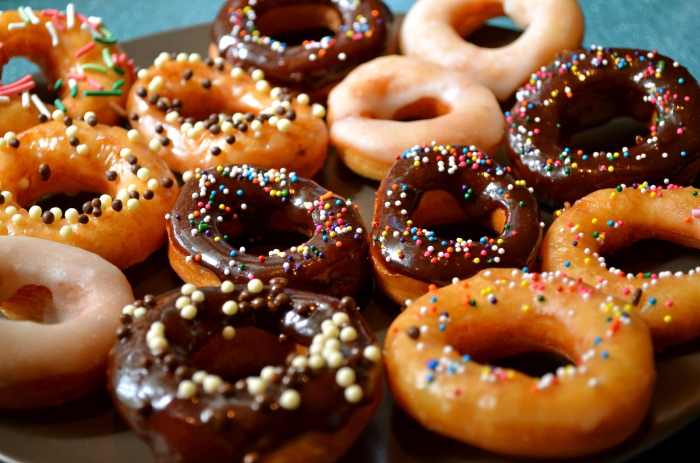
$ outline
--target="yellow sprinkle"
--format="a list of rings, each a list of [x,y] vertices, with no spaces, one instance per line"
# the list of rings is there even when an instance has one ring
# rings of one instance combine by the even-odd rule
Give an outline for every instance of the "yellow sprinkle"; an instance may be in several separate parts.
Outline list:
[[[672,317],[670,315],[666,315],[664,318],[664,322],[666,323],[670,323],[672,321]]]
[[[383,231],[382,234],[382,236],[387,236],[387,231]]]
[[[628,312],[633,309],[632,308],[631,304],[625,304],[623,308],[623,312]]]
[[[595,224],[599,221],[597,220],[599,219],[595,218],[590,221],[594,224]]]
[[[524,288],[528,286],[528,282],[526,280],[522,280],[520,284],[520,286]]]
[[[219,237],[215,237],[214,240],[215,242],[219,242],[220,240],[220,238]]]
[[[571,167],[574,168],[578,168],[578,164],[575,162],[571,164]]]
[[[503,243],[503,239],[498,238],[500,239],[497,240],[497,244],[501,244]]]
[[[589,265],[591,261],[591,259],[589,258],[585,258],[584,263],[587,265]]]
[[[617,193],[616,192],[612,192],[610,196],[611,198],[615,198],[617,195]]]
[[[522,311],[525,312],[529,311],[530,307],[530,306],[526,304],[522,306]]]
[[[475,258],[473,261],[473,263],[478,264],[480,263],[480,259],[479,258]]]
[[[656,192],[652,192],[651,194],[650,192],[650,196],[651,198],[655,198],[657,196]]]
[[[222,172],[223,170],[223,166],[217,166],[216,168],[217,172]]]
[[[515,376],[515,371],[513,370],[508,370],[506,374],[507,378],[509,379],[513,379]]]

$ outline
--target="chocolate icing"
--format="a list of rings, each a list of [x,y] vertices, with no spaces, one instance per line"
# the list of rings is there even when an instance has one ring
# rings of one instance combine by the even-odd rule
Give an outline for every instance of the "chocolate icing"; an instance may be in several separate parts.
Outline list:
[[[119,340],[113,349],[110,358],[108,386],[120,414],[136,433],[148,442],[158,462],[244,461],[281,447],[306,432],[313,431],[329,434],[343,426],[359,408],[376,405],[376,395],[381,393],[381,363],[364,357],[364,348],[375,345],[372,332],[359,314],[351,298],[338,299],[285,289],[286,281],[279,279],[255,294],[241,286],[227,294],[219,288],[201,288],[205,301],[197,303],[197,316],[191,320],[183,319],[175,305],[181,291],[171,292],[157,300],[145,298],[136,304],[146,308],[146,314],[135,320],[126,315],[122,318],[125,324],[118,332]],[[294,367],[287,361],[266,384],[265,392],[252,394],[233,377],[241,375],[237,366],[266,346],[237,346],[249,352],[247,356],[226,354],[239,340],[239,334],[227,342],[221,334],[224,327],[231,326],[240,331],[251,326],[275,335],[283,335],[290,349],[305,350],[311,345],[313,337],[321,332],[322,323],[338,313],[346,313],[350,320],[334,325],[341,329],[350,326],[356,330],[357,338],[349,343],[341,341],[342,365],[352,368],[356,374],[355,383],[363,389],[363,399],[357,404],[349,403],[336,380],[337,368]],[[200,384],[193,399],[178,398],[178,384],[202,368],[199,358],[205,351],[217,353],[224,361],[207,360],[209,373],[213,372],[225,380],[215,392],[206,392]],[[147,333],[155,322],[163,322],[167,347],[153,350],[149,347]],[[290,389],[296,390],[301,398],[300,406],[292,411],[278,404],[282,393]],[[223,303],[238,300],[239,312],[229,317],[222,312]],[[253,365],[259,371],[264,365]]]
[[[368,244],[363,222],[352,202],[331,194],[314,182],[276,171],[227,166],[219,171],[215,168],[200,172],[200,179],[194,178],[185,184],[167,224],[170,243],[177,251],[193,258],[193,264],[200,265],[213,272],[221,281],[228,280],[244,284],[252,276],[266,282],[275,277],[287,277],[292,288],[338,296],[357,293],[369,276]],[[280,226],[274,214],[281,212],[296,230],[308,236],[306,243],[309,252],[300,252],[301,242],[296,252],[281,250],[284,254],[261,256],[236,250],[226,242],[225,236],[254,235],[269,227]],[[233,177],[229,176],[232,168],[237,169]],[[188,218],[196,212],[200,216]]]
[[[487,267],[524,267],[533,263],[542,239],[539,206],[534,196],[526,187],[519,185],[508,175],[510,168],[500,166],[486,154],[461,145],[448,148],[431,145],[409,149],[398,159],[381,184],[377,193],[372,234],[372,255],[390,270],[423,281],[443,286],[451,283],[453,278],[466,279]],[[455,239],[441,238],[415,224],[408,223],[425,193],[432,190],[443,190],[457,199],[462,210],[472,222],[484,222],[497,210],[505,213],[505,225],[498,235],[471,242],[465,241],[460,245]],[[430,246],[435,248],[426,256]],[[480,263],[473,262],[476,257]]]
[[[340,2],[336,0],[258,0],[253,4],[248,0],[229,0],[224,4],[211,28],[211,37],[220,54],[233,64],[249,69],[262,69],[269,81],[277,85],[289,87],[297,91],[313,92],[340,81],[356,66],[389,52],[392,40],[389,29],[394,17],[380,0],[361,0],[357,2]],[[257,30],[255,20],[276,9],[286,8],[293,13],[293,8],[301,6],[334,9],[340,17],[340,26],[333,37],[301,45],[280,47],[274,38],[266,43],[243,39]],[[253,10],[253,20],[242,12],[245,7]],[[286,18],[290,23],[294,18]],[[265,31],[259,31],[262,37]]]
[[[595,190],[624,184],[628,186],[645,181],[661,186],[666,179],[675,184],[686,184],[692,181],[700,169],[700,137],[698,109],[700,102],[700,86],[687,70],[669,58],[658,53],[630,49],[597,48],[561,53],[554,63],[532,75],[530,82],[517,93],[517,102],[507,117],[507,137],[506,150],[517,177],[525,179],[540,194],[559,203],[572,202]],[[637,144],[617,153],[579,153],[566,149],[569,139],[577,132],[600,125],[618,116],[629,116],[648,125],[651,135],[637,138]]]

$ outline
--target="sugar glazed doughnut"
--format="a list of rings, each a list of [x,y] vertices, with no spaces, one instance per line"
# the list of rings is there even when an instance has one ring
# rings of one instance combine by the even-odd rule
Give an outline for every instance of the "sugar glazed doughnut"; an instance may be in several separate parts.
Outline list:
[[[130,286],[119,270],[95,254],[73,247],[34,238],[0,236],[0,307],[5,317],[0,317],[0,341],[4,354],[0,360],[0,407],[18,409],[57,405],[86,394],[104,381],[108,352],[113,343],[113,336],[119,325],[120,308],[133,299]]]
[[[308,93],[314,102],[324,103],[330,89],[339,82],[354,68],[360,64],[385,54],[392,53],[395,47],[395,34],[390,33],[393,17],[388,8],[379,0],[360,0],[352,2],[333,0],[316,1],[308,0],[230,0],[225,2],[211,28],[210,57],[222,56],[231,63],[248,70],[261,69],[273,85],[287,87],[297,93]],[[324,28],[329,34],[322,37],[320,32]],[[283,36],[294,41],[287,44]]]
[[[88,18],[76,12],[73,5],[69,3],[65,13],[52,9],[35,11],[28,7],[21,7],[17,10],[5,11],[0,14],[0,69],[13,57],[23,57],[39,65],[50,84],[50,89],[58,96],[53,105],[45,105],[38,96],[30,93],[36,84],[30,75],[11,83],[0,86],[0,134],[10,131],[19,132],[50,118],[54,105],[73,118],[93,112],[103,124],[114,125],[119,122],[126,102],[126,91],[133,83],[133,61],[128,59],[109,30],[102,24],[100,18]],[[5,103],[13,103],[7,108]]]
[[[376,59],[355,69],[328,96],[328,119],[331,141],[345,164],[357,174],[376,180],[382,180],[395,160],[409,146],[421,144],[431,139],[439,144],[459,144],[479,146],[488,153],[493,153],[501,143],[503,132],[502,126],[503,116],[497,101],[489,90],[461,73],[447,70],[410,58],[398,56],[389,56]]]
[[[412,300],[427,292],[430,285],[444,286],[456,279],[464,279],[488,267],[531,267],[535,262],[542,238],[539,206],[533,194],[519,181],[514,181],[508,174],[511,168],[498,166],[489,156],[474,147],[456,146],[438,146],[433,144],[414,147],[404,153],[396,162],[380,185],[376,198],[370,251],[376,284],[395,302],[402,304],[407,300]],[[440,237],[428,229],[432,226],[457,222],[461,220],[487,225],[494,230],[495,237],[484,236],[477,240],[459,238],[451,239]]]
[[[560,203],[574,201],[598,189],[645,181],[660,185],[666,183],[685,184],[692,181],[700,169],[700,137],[698,109],[700,102],[700,86],[684,67],[664,55],[639,50],[593,47],[587,50],[561,53],[554,63],[532,74],[530,82],[518,92],[518,101],[506,118],[508,125],[506,151],[517,177],[524,179],[541,195]],[[618,116],[628,116],[648,125],[650,133],[647,137],[638,136],[636,145],[622,148],[619,152],[588,152],[570,150],[566,145],[575,133],[604,123]]]
[[[400,35],[401,50],[405,55],[432,62],[444,67],[465,73],[491,89],[500,101],[507,100],[528,78],[532,70],[548,63],[562,50],[580,47],[584,29],[584,17],[576,0],[500,0],[489,2],[478,0],[419,0],[411,7],[402,24]],[[497,48],[484,48],[463,40],[484,25],[489,18],[507,15],[518,27],[526,29],[520,37],[510,44]]]
[[[17,135],[8,132],[0,141],[0,235],[33,236],[79,247],[98,254],[119,268],[125,268],[142,261],[166,241],[165,216],[175,202],[178,189],[172,174],[163,161],[135,140],[139,133],[127,131],[121,128],[98,125],[95,117],[89,114],[87,122],[73,120],[69,117],[41,124]],[[55,207],[45,211],[39,206],[31,204],[47,195],[54,193],[76,193],[97,192],[102,194],[82,206],[81,210],[70,208],[64,211]]]
[[[217,285],[226,280],[243,283],[252,278],[258,278],[266,282],[276,277],[285,277],[292,288],[333,295],[354,294],[363,286],[369,276],[368,242],[363,222],[352,201],[343,199],[313,182],[282,171],[245,166],[224,166],[197,172],[194,178],[185,184],[172,213],[168,217],[169,254],[171,265],[183,280],[200,285]],[[234,249],[228,242],[239,236],[255,236],[266,231],[297,231],[309,237],[307,241],[287,249],[276,249],[265,255],[252,254],[243,248]]]
[[[141,307],[128,306],[125,311],[134,315],[134,320],[127,316],[110,358],[108,386],[120,414],[133,430],[150,444],[157,461],[198,462],[333,462],[342,455],[357,437],[381,402],[382,376],[381,351],[351,298],[336,299],[325,296],[288,290],[283,279],[274,279],[268,287],[256,279],[241,287],[226,281],[220,288],[197,288],[190,284],[157,300],[151,299]]]
[[[530,274],[508,269],[496,269],[481,272],[472,278],[426,294],[408,307],[390,326],[385,343],[385,362],[390,390],[398,406],[431,431],[498,453],[535,458],[563,458],[587,455],[609,448],[625,440],[640,426],[649,406],[655,381],[653,350],[647,325],[637,314],[623,311],[623,302],[568,279],[549,274]],[[574,363],[536,379],[517,371],[481,363],[532,351],[546,351],[562,355]]]
[[[600,190],[581,199],[572,207],[559,215],[547,233],[541,254],[543,270],[565,272],[625,301],[649,323],[655,346],[666,346],[680,343],[700,337],[700,314],[697,309],[697,301],[700,296],[698,269],[687,272],[669,272],[632,274],[606,265],[604,256],[644,238],[655,238],[694,248],[700,248],[700,199],[697,188],[669,186],[665,189],[644,183],[636,188],[623,188]]]
[[[176,55],[161,54],[152,67],[139,73],[140,78],[132,88],[128,105],[132,126],[139,131],[151,150],[163,157],[172,169],[179,172],[228,164],[255,164],[270,168],[285,168],[311,178],[322,166],[327,152],[328,136],[326,126],[322,119],[326,110],[320,105],[308,106],[308,96],[293,97],[284,89],[270,87],[259,70],[251,76],[240,68],[233,68],[221,59],[201,62],[199,56],[183,54]]]

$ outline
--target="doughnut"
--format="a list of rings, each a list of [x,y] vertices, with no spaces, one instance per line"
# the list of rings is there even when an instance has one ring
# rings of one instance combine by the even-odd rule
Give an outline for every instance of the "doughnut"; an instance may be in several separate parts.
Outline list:
[[[300,0],[228,0],[222,7],[212,26],[209,53],[212,58],[222,56],[230,63],[248,70],[261,69],[273,85],[291,88],[292,92],[308,94],[313,102],[324,103],[331,88],[339,82],[356,66],[382,55],[393,53],[395,46],[395,35],[392,30],[393,15],[380,0],[360,0],[351,2]]]
[[[92,112],[103,124],[114,125],[120,121],[126,102],[126,91],[133,83],[133,63],[116,43],[116,39],[98,18],[88,18],[75,11],[73,5],[69,4],[65,13],[52,9],[37,11],[24,7],[0,13],[0,69],[14,57],[23,57],[38,64],[49,83],[49,88],[57,97],[52,106],[44,104],[37,95],[30,92],[37,86],[30,75],[0,87],[0,133],[24,131],[39,123],[50,119],[54,106],[73,118]]]
[[[0,139],[0,235],[32,236],[75,246],[96,253],[114,265],[122,269],[142,261],[166,241],[165,216],[174,204],[178,189],[173,176],[163,161],[137,141],[138,132],[128,132],[122,128],[97,125],[97,119],[89,114],[86,122],[63,117],[58,110],[55,114],[59,120],[43,123],[17,135],[10,132]],[[94,192],[98,195],[92,200],[83,204],[81,209],[70,208],[65,210],[55,207],[45,210],[32,203],[54,193],[76,194],[82,192]]]
[[[244,166],[222,166],[197,172],[185,185],[166,223],[169,240],[168,253],[171,265],[184,281],[200,285],[218,285],[225,281],[244,283],[255,277],[267,282],[276,277],[286,277],[291,288],[338,296],[357,293],[364,285],[370,274],[367,235],[356,205],[322,188],[314,182],[279,169],[264,170],[257,167]],[[264,255],[247,252],[244,247],[235,247],[230,244],[235,238],[242,236],[256,236],[266,232],[284,232],[295,231],[309,237],[306,241],[288,249],[275,249]]]
[[[0,344],[3,354],[0,363],[0,408],[22,409],[56,405],[81,396],[92,390],[104,381],[108,353],[113,343],[113,336],[119,325],[120,308],[134,299],[130,286],[122,273],[115,267],[96,255],[74,247],[35,238],[0,236],[0,308],[5,316],[0,318]]]
[[[583,38],[584,24],[583,14],[576,0],[498,0],[494,1],[472,0],[419,0],[409,10],[402,24],[399,38],[402,54],[431,62],[466,74],[490,89],[500,101],[505,101],[527,80],[532,70],[551,62],[557,52],[579,47]],[[463,39],[483,26],[488,19],[505,15],[519,27],[527,30],[512,43],[499,48],[480,47]]]
[[[326,110],[320,105],[309,106],[307,96],[293,98],[286,89],[271,88],[261,72],[254,72],[252,76],[238,67],[233,68],[221,59],[201,61],[199,55],[182,53],[172,56],[162,53],[151,68],[139,73],[140,78],[131,89],[128,102],[128,110],[132,125],[149,144],[149,148],[163,158],[173,170],[180,172],[226,164],[255,164],[270,168],[285,168],[311,178],[322,166],[326,156],[328,140],[327,128],[322,119]]]
[[[697,189],[668,185],[667,188],[652,186],[645,182],[635,188],[619,186],[615,189],[599,190],[581,199],[573,206],[556,217],[545,238],[541,253],[543,270],[564,272],[572,278],[579,278],[605,292],[626,301],[630,309],[639,313],[649,324],[655,345],[661,347],[681,343],[700,337],[700,314],[697,309],[697,301],[700,297],[700,267],[688,272],[630,273],[606,265],[605,256],[642,239],[655,238],[694,248],[700,248],[700,200]]]
[[[700,132],[698,115],[700,98],[700,86],[684,67],[664,55],[639,50],[592,47],[587,50],[564,52],[551,65],[533,73],[529,83],[517,93],[518,102],[506,116],[507,130],[506,152],[517,177],[527,180],[538,194],[560,204],[574,201],[596,190],[645,181],[659,185],[669,182],[681,185],[691,183],[700,169]],[[635,145],[613,152],[585,152],[567,147],[573,134],[622,116],[628,116],[648,125],[650,133],[647,137],[638,136]]]
[[[611,447],[625,440],[638,428],[648,410],[655,381],[653,349],[647,325],[637,314],[623,311],[624,302],[552,273],[539,275],[508,269],[484,270],[472,278],[431,292],[416,300],[394,320],[387,333],[384,354],[389,388],[397,405],[429,430],[497,453],[534,458],[564,458],[588,455]],[[522,353],[539,351],[551,352],[567,358],[573,363],[536,379],[511,369],[487,364],[492,361]]]
[[[500,166],[490,157],[473,146],[440,146],[432,144],[413,147],[405,152],[396,162],[380,185],[376,196],[370,251],[375,282],[392,300],[399,304],[415,299],[428,291],[430,285],[445,286],[457,279],[467,278],[485,268],[500,267],[531,267],[535,262],[542,238],[543,231],[538,202],[521,181],[515,181],[508,175],[510,168]],[[493,229],[494,235],[471,239],[467,236],[454,238],[440,237],[430,230],[433,226],[461,221],[484,224]],[[460,232],[470,232],[461,228]]]
[[[427,140],[442,144],[471,144],[479,146],[489,153],[495,152],[502,140],[504,118],[497,101],[489,90],[461,73],[447,70],[415,59],[395,55],[378,58],[355,69],[330,93],[328,101],[328,120],[331,141],[344,163],[357,174],[375,180],[382,180],[395,160],[409,146],[421,144]]]
[[[127,317],[109,359],[108,386],[118,411],[130,427],[151,446],[157,461],[198,462],[302,462],[317,463],[334,461],[347,450],[378,408],[382,394],[382,374],[381,351],[365,321],[361,317],[352,298],[335,299],[331,297],[285,289],[287,280],[278,277],[265,287],[258,278],[238,287],[227,281],[219,287],[200,288],[189,284],[158,299],[144,298],[144,307],[126,306]]]

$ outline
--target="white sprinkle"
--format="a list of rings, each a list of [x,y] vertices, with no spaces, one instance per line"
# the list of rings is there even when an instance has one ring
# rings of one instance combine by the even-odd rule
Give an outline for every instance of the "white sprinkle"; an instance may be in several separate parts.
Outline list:
[[[49,118],[51,117],[51,114],[45,105],[41,100],[36,94],[32,94],[31,96],[31,100],[32,102],[39,112]],[[48,21],[47,25],[53,23],[49,22]]]
[[[8,24],[8,30],[12,31],[13,30],[23,29],[26,27],[26,23],[22,22],[18,22],[16,23],[12,23]]]

